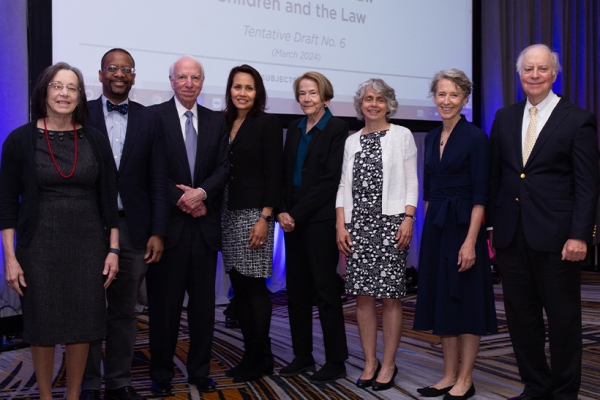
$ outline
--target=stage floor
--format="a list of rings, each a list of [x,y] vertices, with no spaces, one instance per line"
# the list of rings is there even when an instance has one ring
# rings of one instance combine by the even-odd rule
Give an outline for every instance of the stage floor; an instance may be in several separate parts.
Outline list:
[[[200,395],[194,387],[187,384],[185,365],[189,343],[186,312],[182,316],[180,336],[176,353],[175,397],[181,399],[421,399],[415,389],[437,382],[442,373],[442,359],[439,338],[430,334],[411,330],[416,296],[411,294],[404,299],[404,331],[396,360],[399,371],[393,389],[381,392],[357,389],[354,383],[360,375],[363,362],[355,316],[356,301],[350,295],[344,305],[350,358],[346,362],[348,377],[320,387],[310,384],[307,373],[291,379],[279,377],[277,371],[293,359],[285,294],[274,294],[273,299],[273,313],[271,335],[275,364],[275,374],[253,383],[235,383],[223,373],[239,360],[242,345],[240,329],[225,328],[224,306],[217,307],[211,373],[218,386],[218,392]],[[500,285],[494,285],[499,328],[499,334],[483,337],[473,379],[477,391],[473,399],[503,399],[519,394],[522,390],[507,330]],[[584,272],[582,294],[584,349],[582,385],[580,399],[600,399],[600,273]],[[0,399],[26,398],[35,399],[39,398],[28,348],[0,353]],[[148,344],[148,315],[140,314],[138,318],[138,333],[136,346],[133,384],[142,395],[151,396],[148,374],[149,355]],[[55,398],[62,398],[65,392],[64,348],[57,346],[55,361]],[[315,307],[313,332],[315,347],[314,356],[317,364],[322,365],[324,361],[320,324]],[[377,351],[381,358],[382,349]]]

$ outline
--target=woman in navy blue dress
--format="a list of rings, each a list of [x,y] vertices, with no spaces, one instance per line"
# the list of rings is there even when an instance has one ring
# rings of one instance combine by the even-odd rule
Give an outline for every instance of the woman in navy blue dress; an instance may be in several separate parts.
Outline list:
[[[426,214],[423,231],[419,264],[418,294],[414,330],[430,330],[440,336],[444,355],[444,377],[434,385],[418,389],[419,393],[426,397],[436,397],[444,394],[444,399],[465,399],[474,395],[475,389],[472,380],[472,372],[479,346],[481,335],[497,332],[497,327],[490,266],[485,230],[482,225],[488,187],[490,154],[487,135],[459,114],[470,96],[472,84],[462,71],[452,69],[437,73],[429,88],[442,120],[442,126],[428,133],[425,139],[424,197]]]

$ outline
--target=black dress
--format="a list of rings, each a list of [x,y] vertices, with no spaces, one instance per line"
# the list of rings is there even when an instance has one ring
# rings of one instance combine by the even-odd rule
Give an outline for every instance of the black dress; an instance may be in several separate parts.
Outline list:
[[[420,248],[417,302],[414,329],[421,330],[432,330],[435,335],[453,335],[466,334],[483,335],[497,332],[497,324],[487,241],[487,233],[484,227],[480,228],[475,248],[476,254],[475,264],[468,270],[458,274],[458,253],[467,235],[473,205],[486,205],[489,174],[489,143],[487,135],[462,117],[451,133],[440,160],[440,143],[441,127],[428,133],[425,140],[424,200],[429,202],[424,224]]]
[[[24,328],[23,340],[35,345],[52,345],[63,343],[85,342],[101,338],[105,335],[106,325],[105,293],[103,287],[104,277],[102,273],[107,252],[97,194],[98,166],[92,147],[83,130],[78,131],[78,156],[76,170],[72,177],[66,179],[60,176],[52,161],[43,131],[41,129],[36,142],[36,171],[39,190],[38,217],[33,237],[28,247],[17,245],[16,256],[23,270],[27,287],[23,288],[24,295],[22,301]],[[52,132],[51,146],[57,163],[63,173],[69,174],[73,166],[74,147],[73,132]]]

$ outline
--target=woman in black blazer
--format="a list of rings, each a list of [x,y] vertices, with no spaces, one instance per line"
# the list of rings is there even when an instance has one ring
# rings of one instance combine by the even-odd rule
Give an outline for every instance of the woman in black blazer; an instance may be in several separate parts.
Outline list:
[[[339,256],[336,242],[335,213],[335,198],[340,179],[345,139],[348,135],[348,123],[332,116],[327,106],[333,97],[333,87],[326,77],[316,72],[307,72],[294,81],[295,96],[306,116],[289,124],[284,152],[284,193],[278,220],[285,233],[286,253],[286,280],[288,296],[288,304],[294,359],[290,364],[280,370],[280,376],[288,377],[316,369],[312,352],[312,304],[316,300],[323,332],[326,362],[320,370],[311,376],[310,380],[315,383],[331,382],[346,375],[345,362],[348,356],[341,298],[344,283],[336,272]]]
[[[261,75],[250,65],[242,65],[231,69],[227,84],[225,116],[230,134],[229,148],[230,178],[225,190],[222,209],[223,263],[230,276],[235,296],[235,304],[244,340],[245,350],[240,364],[227,371],[226,375],[232,377],[234,382],[242,382],[260,379],[263,375],[272,373],[274,362],[270,344],[269,333],[272,307],[265,280],[272,273],[273,234],[274,224],[272,216],[274,206],[279,203],[281,196],[281,172],[283,133],[281,124],[275,116],[264,113],[266,94]]]

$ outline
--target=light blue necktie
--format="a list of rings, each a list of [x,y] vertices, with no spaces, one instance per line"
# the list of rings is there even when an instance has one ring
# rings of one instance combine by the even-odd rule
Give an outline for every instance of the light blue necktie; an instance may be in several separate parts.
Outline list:
[[[187,118],[185,126],[186,144],[186,151],[190,168],[191,176],[193,185],[194,175],[195,163],[197,144],[197,133],[194,127],[193,122],[193,113],[190,111],[186,111],[185,114]]]

